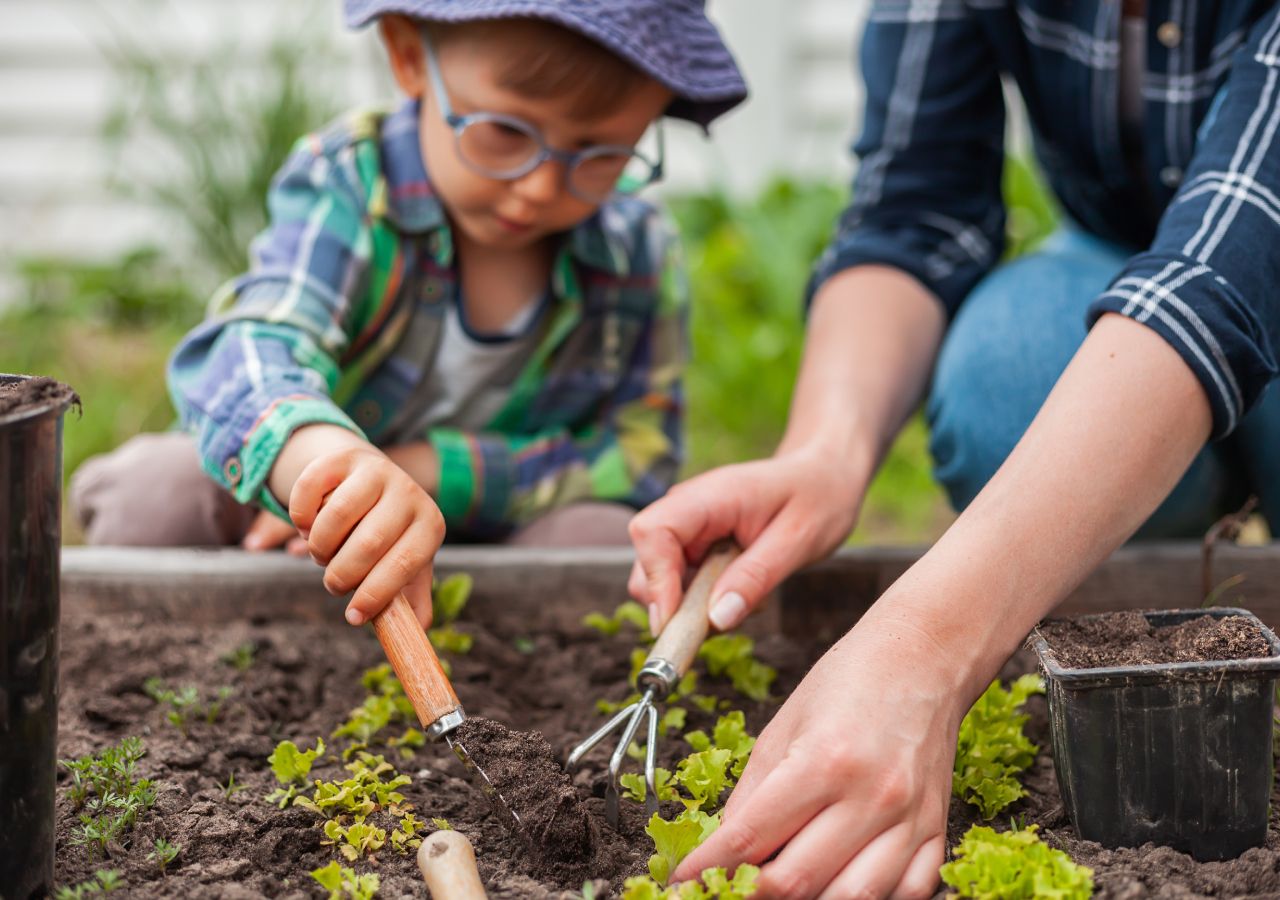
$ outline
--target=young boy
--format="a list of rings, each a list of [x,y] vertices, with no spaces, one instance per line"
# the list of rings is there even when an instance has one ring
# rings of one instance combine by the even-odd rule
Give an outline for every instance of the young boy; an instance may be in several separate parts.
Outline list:
[[[614,191],[661,177],[661,143],[653,155],[634,148],[664,112],[706,125],[746,97],[741,76],[716,31],[694,0],[616,0],[607,4],[550,0],[346,0],[347,23],[355,28],[377,18],[393,74],[409,101],[393,115],[358,114],[300,142],[273,185],[270,226],[254,243],[252,268],[214,300],[215,315],[186,336],[170,361],[169,384],[185,433],[142,437],[78,472],[71,495],[91,543],[232,543],[261,548],[289,539],[325,566],[325,586],[335,593],[354,591],[346,619],[360,625],[403,590],[425,624],[430,613],[431,561],[444,536],[491,540],[543,528],[539,542],[623,538],[630,511],[662,495],[675,477],[679,459],[685,303],[673,239],[652,206]]]

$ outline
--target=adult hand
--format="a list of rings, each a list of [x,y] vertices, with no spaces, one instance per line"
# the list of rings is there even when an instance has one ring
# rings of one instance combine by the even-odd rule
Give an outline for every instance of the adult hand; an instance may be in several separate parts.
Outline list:
[[[744,550],[712,587],[711,624],[723,631],[737,626],[790,572],[833,551],[853,529],[868,478],[857,467],[813,448],[803,448],[763,460],[721,467],[674,486],[666,496],[635,515],[629,527],[637,558],[628,582],[629,593],[649,608],[651,628],[656,635],[680,604],[687,564],[700,560],[712,542],[731,535]]]
[[[363,443],[321,453],[303,468],[289,494],[289,515],[307,542],[309,553],[325,568],[324,585],[331,594],[340,595],[355,591],[346,611],[347,622],[360,626],[378,613],[402,590],[424,628],[430,625],[433,561],[446,533],[441,511],[417,482],[374,446]]]
[[[952,673],[939,663],[939,647],[915,626],[881,622],[879,626],[857,626],[819,661],[761,734],[748,764],[723,813],[723,825],[676,869],[675,880],[694,879],[705,867],[724,866],[730,870],[742,863],[763,864],[757,898],[927,898],[932,896],[944,857],[947,813],[956,740],[963,711]]]
[[[305,557],[308,553],[306,540],[302,538],[295,526],[281,519],[269,511],[264,510],[258,513],[249,529],[241,541],[241,545],[244,549],[252,551],[265,551],[283,546],[288,553],[294,556]]]

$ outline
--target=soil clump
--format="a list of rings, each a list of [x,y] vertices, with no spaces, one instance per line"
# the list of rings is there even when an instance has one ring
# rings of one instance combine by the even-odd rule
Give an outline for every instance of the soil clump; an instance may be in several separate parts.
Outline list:
[[[19,381],[0,383],[0,416],[6,415],[42,406],[68,404],[80,407],[80,398],[72,388],[48,376],[37,376]]]
[[[1054,656],[1063,667],[1075,669],[1187,662],[1239,660],[1271,657],[1268,640],[1255,623],[1241,616],[1214,617],[1207,615],[1168,626],[1153,626],[1142,612],[1126,611],[1085,619],[1048,621],[1039,627],[1038,632],[1048,643]]]

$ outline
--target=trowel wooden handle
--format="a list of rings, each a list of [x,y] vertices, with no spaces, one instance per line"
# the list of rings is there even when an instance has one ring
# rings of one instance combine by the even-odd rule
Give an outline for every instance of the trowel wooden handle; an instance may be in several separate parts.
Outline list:
[[[417,853],[418,866],[434,900],[486,900],[487,895],[481,882],[472,845],[464,835],[454,830],[443,830],[436,832],[422,842]]]
[[[701,644],[706,637],[710,626],[708,615],[712,586],[728,566],[741,552],[733,541],[720,541],[709,550],[676,612],[663,629],[649,655],[648,660],[661,659],[668,661],[681,676],[689,669]]]
[[[423,726],[427,729],[442,716],[461,707],[456,694],[425,632],[421,626],[409,602],[402,593],[397,593],[390,603],[373,621],[374,629],[391,666],[402,685]]]

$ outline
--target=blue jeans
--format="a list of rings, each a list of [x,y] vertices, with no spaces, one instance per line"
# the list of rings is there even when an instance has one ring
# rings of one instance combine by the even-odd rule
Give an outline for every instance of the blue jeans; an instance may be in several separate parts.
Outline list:
[[[961,510],[973,499],[1012,450],[1085,337],[1084,311],[1093,298],[1105,289],[1130,255],[1126,250],[1073,228],[1062,228],[1037,251],[1001,267],[982,281],[965,301],[943,342],[926,409],[936,476],[947,491],[954,507]],[[1202,449],[1179,484],[1135,536],[1142,538],[1198,537],[1221,516],[1238,508],[1254,492],[1273,533],[1280,533],[1280,388],[1274,382],[1233,434]]]

